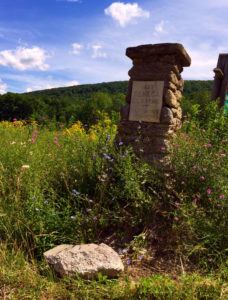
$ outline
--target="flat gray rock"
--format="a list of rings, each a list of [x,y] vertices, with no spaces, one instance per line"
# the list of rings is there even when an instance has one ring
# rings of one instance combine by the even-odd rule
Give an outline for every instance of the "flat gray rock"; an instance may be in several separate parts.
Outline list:
[[[113,278],[119,276],[123,272],[124,268],[123,264],[118,254],[110,247],[103,243],[99,245],[94,244],[70,245],[63,244],[49,250],[44,253],[44,257],[49,265],[53,266],[54,270],[62,276],[72,277],[76,274],[85,279],[98,278],[98,272],[109,277],[109,278]]]

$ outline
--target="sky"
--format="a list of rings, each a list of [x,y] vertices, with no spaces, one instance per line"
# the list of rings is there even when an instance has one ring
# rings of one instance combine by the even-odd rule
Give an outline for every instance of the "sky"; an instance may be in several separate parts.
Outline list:
[[[132,61],[125,55],[126,48],[145,44],[168,43],[181,43],[192,59],[191,67],[185,67],[181,77],[186,80],[213,80],[213,69],[216,67],[219,53],[228,53],[228,0],[151,0],[121,1],[99,0],[0,0],[0,95],[10,91],[20,93],[56,87],[124,80],[129,80],[128,72],[132,65]]]

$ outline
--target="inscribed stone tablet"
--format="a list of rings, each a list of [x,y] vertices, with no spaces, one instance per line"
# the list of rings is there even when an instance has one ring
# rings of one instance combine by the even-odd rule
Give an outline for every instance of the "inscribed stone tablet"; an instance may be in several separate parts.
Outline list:
[[[131,99],[129,119],[131,121],[159,122],[160,122],[160,114],[162,106],[162,102],[164,85],[164,81],[133,81],[132,94]]]

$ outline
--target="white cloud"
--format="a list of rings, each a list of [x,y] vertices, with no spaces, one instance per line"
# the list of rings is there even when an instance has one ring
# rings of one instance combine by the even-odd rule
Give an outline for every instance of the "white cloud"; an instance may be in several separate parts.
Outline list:
[[[92,58],[103,57],[107,57],[107,54],[105,52],[101,52],[98,50],[102,48],[102,46],[98,45],[94,45],[92,46],[93,50]]]
[[[104,10],[106,15],[110,16],[117,21],[118,21],[121,27],[125,27],[126,24],[130,23],[133,19],[138,18],[149,18],[150,14],[149,11],[143,10],[143,9],[139,7],[137,3],[130,4],[130,3],[125,4],[121,2],[113,2],[109,7]]]
[[[0,94],[2,94],[6,93],[7,84],[3,83],[1,79],[0,80]]]
[[[166,23],[162,20],[161,22],[155,25],[155,31],[156,33],[160,33],[164,32],[164,23]]]
[[[65,87],[79,85],[79,82],[75,80],[71,81],[65,82],[62,81],[56,82],[43,83],[38,85],[31,86],[27,88],[26,87],[26,92],[30,92],[38,90],[50,89],[54,88]]]
[[[8,50],[0,51],[0,65],[5,66],[11,67],[18,70],[22,71],[30,69],[38,69],[44,71],[48,69],[49,65],[45,63],[46,58],[50,57],[47,55],[45,50],[40,48],[36,46],[35,46],[31,48],[18,47],[14,50]]]
[[[74,43],[72,44],[73,50],[71,53],[76,55],[80,54],[80,50],[84,47],[83,46],[82,44]]]

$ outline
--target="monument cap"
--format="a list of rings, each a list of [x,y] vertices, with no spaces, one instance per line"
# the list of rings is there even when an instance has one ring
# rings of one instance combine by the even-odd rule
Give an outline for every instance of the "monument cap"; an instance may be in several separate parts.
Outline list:
[[[128,47],[126,50],[126,56],[127,56],[132,59],[146,57],[156,55],[175,55],[183,66],[190,66],[191,62],[191,58],[190,57],[184,48],[182,44],[176,43],[162,43],[158,44],[150,44],[142,45],[134,47]]]

